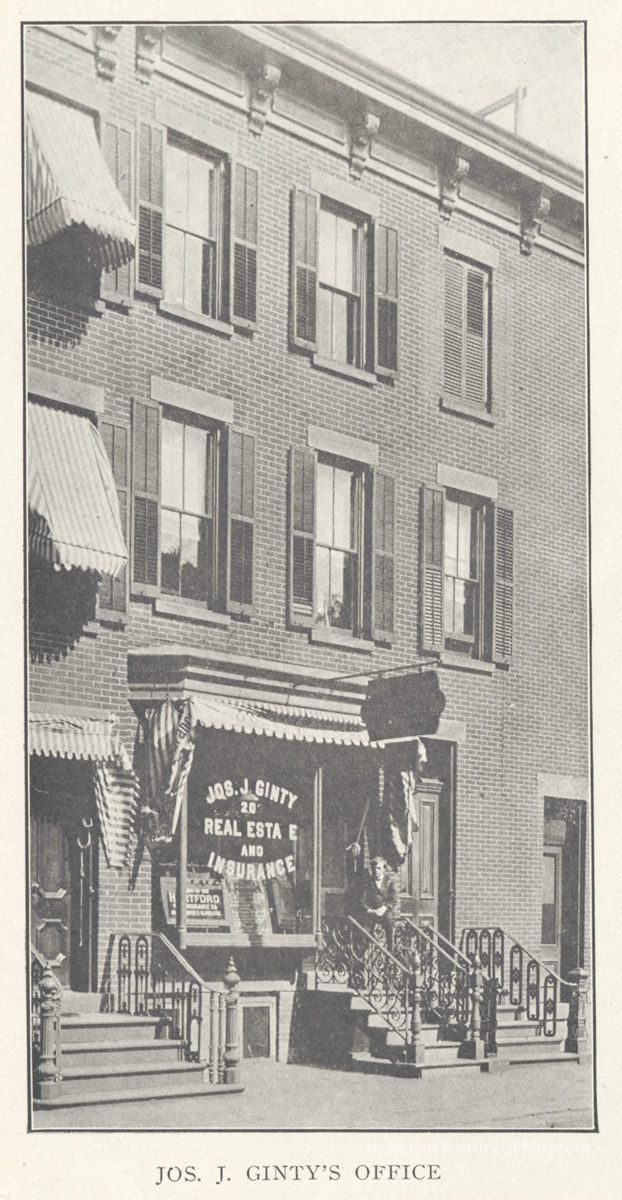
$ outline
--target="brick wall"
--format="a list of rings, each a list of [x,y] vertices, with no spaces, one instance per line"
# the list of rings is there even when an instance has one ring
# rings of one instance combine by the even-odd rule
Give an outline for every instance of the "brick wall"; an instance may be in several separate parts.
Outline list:
[[[96,638],[82,638],[56,661],[34,661],[30,686],[35,697],[113,707],[129,740],[134,722],[126,701],[126,647],[172,642],[330,669],[335,675],[410,663],[418,657],[419,488],[435,481],[438,462],[494,476],[499,482],[499,501],[515,511],[515,653],[511,668],[486,675],[443,668],[440,681],[447,697],[446,716],[465,720],[468,734],[457,759],[456,923],[504,923],[531,946],[539,942],[543,815],[537,793],[537,772],[587,775],[586,415],[584,394],[583,283],[581,267],[536,245],[530,258],[520,255],[517,237],[457,212],[451,225],[498,250],[500,267],[494,272],[493,427],[439,410],[442,366],[442,260],[437,202],[367,170],[360,187],[378,198],[381,219],[400,231],[399,378],[370,387],[314,369],[307,357],[288,348],[290,188],[307,185],[314,166],[346,182],[348,164],[328,151],[268,125],[260,137],[252,136],[243,113],[155,74],[149,86],[135,79],[133,28],[123,27],[118,39],[119,65],[116,81],[108,86],[109,112],[125,118],[154,115],[155,97],[191,104],[197,115],[213,119],[237,136],[238,156],[259,170],[259,281],[257,331],[225,338],[161,314],[156,302],[138,298],[128,314],[109,308],[98,317],[30,298],[28,351],[30,364],[105,387],[107,413],[129,421],[130,398],[147,399],[151,373],[233,399],[236,424],[256,434],[256,603],[252,621],[215,629],[154,614],[148,602],[133,602],[126,631],[100,628]],[[396,478],[396,631],[392,647],[378,647],[368,656],[309,643],[307,635],[286,628],[286,472],[288,447],[304,444],[310,423],[378,442],[381,468]],[[31,30],[28,50],[85,77],[95,72],[91,57],[40,30]],[[116,926],[147,903],[148,881],[130,897],[127,878],[105,885],[101,916]]]

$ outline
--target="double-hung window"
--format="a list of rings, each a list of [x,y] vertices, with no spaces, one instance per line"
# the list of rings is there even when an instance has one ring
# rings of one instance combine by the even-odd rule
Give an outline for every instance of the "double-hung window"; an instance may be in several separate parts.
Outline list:
[[[135,402],[133,416],[132,527],[132,563],[131,590],[134,595],[155,598],[156,609],[214,613],[250,614],[253,602],[253,574],[255,495],[254,475],[255,445],[252,435],[174,404]]]
[[[319,193],[295,188],[292,199],[293,226],[292,230],[291,339],[293,344],[312,353],[313,361],[321,365],[329,364],[390,377],[397,373],[398,285],[398,244],[396,231],[356,208]]]
[[[290,456],[290,528],[288,617],[293,627],[315,630],[331,628],[347,637],[383,640],[390,639],[393,631],[394,497],[394,480],[373,466],[304,448],[293,447]]]
[[[179,317],[198,318],[199,323],[253,327],[256,321],[258,208],[258,171],[233,160],[229,152],[198,142],[195,137],[161,125],[139,122],[137,287],[141,292],[159,298],[163,309]],[[186,116],[176,122],[183,126]]]
[[[423,486],[421,496],[420,595],[421,641],[423,651],[441,654],[454,653],[463,657],[491,661],[501,664],[510,663],[513,646],[513,512],[486,497],[449,488]]]

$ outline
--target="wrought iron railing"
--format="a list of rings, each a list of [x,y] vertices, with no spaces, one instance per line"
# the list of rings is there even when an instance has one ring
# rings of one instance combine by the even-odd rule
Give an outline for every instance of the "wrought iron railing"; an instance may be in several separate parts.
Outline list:
[[[223,987],[205,982],[166,937],[158,933],[123,933],[116,938],[116,973],[109,982],[107,1006],[109,1010],[136,1016],[151,1016],[159,1018],[159,1036],[180,1040],[180,1056],[190,1061],[205,1061],[211,1083],[237,1082],[239,1054],[238,974],[232,957],[223,978]]]
[[[423,1062],[425,1047],[421,1042],[421,1028],[424,1023],[438,1024],[442,1036],[449,1035],[464,1044],[465,1051],[476,1057],[496,1052],[496,984],[482,971],[477,955],[470,963],[457,948],[432,930],[424,931],[407,917],[397,917],[388,933],[380,923],[370,932],[349,915],[323,929],[323,947],[316,965],[317,984],[346,986],[363,998],[372,1010],[383,1017],[387,1025],[402,1037],[409,1061]]]
[[[528,1020],[536,1022],[545,1037],[555,1038],[558,1030],[558,1004],[566,989],[570,989],[569,1000],[572,1009],[575,1005],[577,984],[564,979],[544,964],[513,936],[501,927],[468,927],[463,930],[460,945],[466,955],[479,954],[482,964],[499,984],[499,996],[514,1008],[517,1017],[523,1013]]]
[[[31,972],[30,995],[31,1023],[31,1046],[34,1096],[38,1098],[51,1096],[58,1090],[62,1077],[61,1030],[61,1013],[62,985],[48,963],[35,948],[31,945]]]

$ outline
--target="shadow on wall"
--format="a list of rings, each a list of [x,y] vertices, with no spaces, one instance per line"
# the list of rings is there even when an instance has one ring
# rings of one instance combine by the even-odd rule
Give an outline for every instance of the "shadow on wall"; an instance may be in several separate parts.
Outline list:
[[[98,577],[92,572],[57,570],[47,563],[31,562],[29,570],[29,654],[31,663],[55,660],[65,656],[79,641],[88,626],[95,618]]]
[[[93,316],[95,302],[99,300],[101,271],[94,257],[90,238],[84,229],[75,228],[39,247],[30,248],[28,254],[28,294],[31,301],[28,324],[29,336],[34,343],[64,348],[77,346],[87,333],[89,315]]]

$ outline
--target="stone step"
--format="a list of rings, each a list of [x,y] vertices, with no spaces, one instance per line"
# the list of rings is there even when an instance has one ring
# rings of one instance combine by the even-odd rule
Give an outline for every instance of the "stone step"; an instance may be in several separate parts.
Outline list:
[[[518,1037],[497,1043],[497,1058],[503,1057],[511,1062],[515,1062],[529,1058],[533,1061],[537,1061],[564,1053],[563,1049],[564,1037],[551,1038]]]
[[[62,1094],[57,1098],[45,1100],[34,1100],[33,1105],[34,1109],[43,1109],[48,1110],[90,1105],[127,1103],[201,1096],[214,1096],[241,1092],[245,1089],[243,1084],[211,1084],[193,1079],[186,1079],[174,1085],[156,1087],[150,1086],[131,1088],[116,1091],[104,1090],[72,1095]]]
[[[123,1066],[141,1063],[175,1062],[181,1059],[184,1044],[182,1040],[169,1039],[139,1040],[133,1042],[121,1040],[104,1041],[62,1042],[62,1055],[63,1069],[71,1067],[85,1067]]]
[[[381,1059],[370,1055],[366,1052],[356,1052],[349,1055],[353,1067],[370,1074],[386,1074],[420,1078],[432,1071],[439,1070],[473,1070],[486,1073],[490,1070],[490,1060],[455,1059],[451,1061],[427,1061],[427,1050],[426,1053],[426,1062],[422,1064],[416,1064],[388,1059]]]
[[[186,1082],[193,1078],[200,1083],[204,1082],[203,1075],[207,1065],[204,1061],[199,1063],[174,1062],[170,1063],[135,1064],[95,1067],[62,1067],[62,1095],[67,1096],[78,1096],[93,1092],[119,1091],[124,1088],[137,1090],[148,1087],[160,1088],[174,1086],[182,1080]]]
[[[78,992],[67,989],[63,991],[61,1001],[61,1014],[70,1014],[100,1013],[102,1010],[102,1004],[106,1002],[108,998],[104,995],[96,992]]]
[[[385,1030],[387,1034],[391,1032],[393,1027],[389,1021],[381,1014],[371,1011],[368,1016],[367,1025],[368,1030],[375,1032]],[[422,1026],[421,1032],[423,1041],[427,1044],[438,1042],[440,1037],[440,1026],[433,1024],[426,1024]]]
[[[161,1018],[146,1016],[131,1016],[127,1014],[87,1014],[66,1015],[61,1018],[61,1037],[63,1042],[134,1041],[141,1039],[154,1041]]]
[[[521,1037],[534,1038],[538,1036],[540,1028],[540,1024],[535,1021],[498,1020],[496,1036],[497,1043],[502,1042],[506,1042],[517,1037]]]
[[[513,1005],[507,1004],[497,1004],[497,1015],[498,1019],[512,1018],[516,1019],[517,1007]],[[557,1008],[557,1016],[558,1020],[567,1020],[569,1013],[569,1003],[558,1001]],[[527,1019],[525,1011],[522,1010],[518,1019]]]

